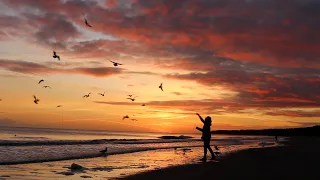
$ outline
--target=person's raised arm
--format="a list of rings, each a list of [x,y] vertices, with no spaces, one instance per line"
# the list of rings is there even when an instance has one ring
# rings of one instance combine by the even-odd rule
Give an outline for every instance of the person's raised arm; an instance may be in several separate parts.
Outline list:
[[[203,123],[205,123],[205,122],[202,117],[201,117],[199,113],[197,113],[198,116]]]

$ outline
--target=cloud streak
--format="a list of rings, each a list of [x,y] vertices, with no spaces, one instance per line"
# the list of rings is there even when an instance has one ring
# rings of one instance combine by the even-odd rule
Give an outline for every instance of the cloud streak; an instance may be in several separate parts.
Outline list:
[[[250,109],[252,114],[259,113],[271,116],[277,116],[300,117],[319,117],[320,115],[318,109],[310,111],[296,110],[298,111],[288,110],[278,110],[285,107],[306,108],[316,108],[320,105],[313,102],[295,102],[277,101],[268,103],[262,102],[258,103],[253,101],[239,102],[235,99],[203,99],[201,100],[183,100],[161,101],[153,101],[145,102],[148,106],[152,108],[168,110],[175,109],[186,111],[200,112],[204,112],[208,114],[221,114],[240,113],[244,113],[245,110]],[[142,103],[120,102],[115,102],[95,101],[95,103],[102,104],[110,105],[127,106],[138,106]],[[269,111],[272,109],[279,109],[275,111]]]
[[[82,67],[68,68],[54,68],[44,65],[32,62],[23,61],[15,60],[0,60],[0,68],[10,71],[25,74],[73,74],[86,75],[96,77],[103,77],[120,74],[122,73],[122,70],[118,68],[108,67],[98,67],[86,68]]]

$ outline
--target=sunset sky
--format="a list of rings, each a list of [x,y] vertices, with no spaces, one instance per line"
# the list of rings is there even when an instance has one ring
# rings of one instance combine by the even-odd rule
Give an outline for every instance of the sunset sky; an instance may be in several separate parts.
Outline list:
[[[199,113],[203,116],[211,115],[213,122],[212,129],[255,129],[310,126],[320,123],[320,1],[315,0],[105,0],[0,0],[0,126],[7,126],[92,129],[123,131],[185,133],[196,132],[195,127],[202,126],[195,113]],[[135,102],[126,99],[129,93],[138,96]],[[60,55],[61,61],[53,58],[53,49]],[[40,99],[39,104],[33,104],[33,94]],[[110,60],[122,63],[122,66],[114,67]],[[84,22],[84,15],[92,27],[87,27]],[[138,120],[121,119],[126,115]],[[163,82],[163,92],[157,87]],[[43,85],[49,85],[53,89],[44,89]],[[81,98],[90,92],[90,98]],[[44,83],[38,84],[39,79],[44,79]],[[106,92],[104,97],[97,94]],[[61,108],[55,107],[62,104]]]

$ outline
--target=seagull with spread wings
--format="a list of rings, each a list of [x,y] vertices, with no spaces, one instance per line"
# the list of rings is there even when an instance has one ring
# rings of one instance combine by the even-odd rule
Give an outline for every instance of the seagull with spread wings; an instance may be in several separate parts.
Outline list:
[[[33,95],[34,99],[34,103],[37,104],[39,104],[37,103],[41,100],[37,99],[38,98],[34,95]]]
[[[119,65],[124,65],[117,62],[112,61],[110,59],[110,62],[112,62],[115,67]]]
[[[83,96],[83,98],[88,98],[90,96],[91,92]]]
[[[60,62],[60,56],[57,55],[55,51],[53,51],[53,58],[57,58]]]
[[[86,18],[84,17],[85,22],[86,26],[91,27],[92,27],[88,22]]]
[[[37,83],[39,84],[45,81],[42,79]]]
[[[99,95],[104,96],[105,96],[105,92],[103,93],[98,93]]]
[[[161,83],[159,87],[163,92],[163,84]]]
[[[128,98],[126,98],[132,100],[130,101],[135,101],[138,96],[135,97],[131,98],[133,97]]]

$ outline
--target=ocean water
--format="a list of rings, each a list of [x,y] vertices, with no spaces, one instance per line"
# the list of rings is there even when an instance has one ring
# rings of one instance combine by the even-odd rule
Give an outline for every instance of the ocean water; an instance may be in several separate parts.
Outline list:
[[[202,142],[199,134],[183,134],[194,137],[189,139],[166,139],[158,138],[168,134],[150,133],[117,132],[103,131],[77,130],[46,129],[24,128],[16,128],[0,127],[0,165],[24,164],[31,163],[51,162],[56,161],[95,158],[104,156],[99,151],[108,148],[108,155],[126,155],[130,153],[179,148],[198,148],[202,146]],[[249,136],[237,136],[213,135],[211,144],[216,145],[223,149],[231,149],[236,150],[248,146],[257,146],[272,145],[273,137]],[[181,134],[169,134],[174,136],[178,136]]]

